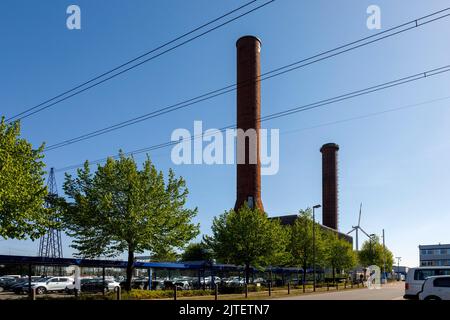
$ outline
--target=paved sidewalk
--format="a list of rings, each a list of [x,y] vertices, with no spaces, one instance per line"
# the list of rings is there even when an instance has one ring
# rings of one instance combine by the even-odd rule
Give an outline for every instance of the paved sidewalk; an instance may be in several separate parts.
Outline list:
[[[404,288],[404,282],[396,282],[385,285],[383,285],[381,289],[368,289],[350,290],[311,294],[303,295],[291,296],[287,296],[280,298],[275,299],[277,300],[403,300]]]

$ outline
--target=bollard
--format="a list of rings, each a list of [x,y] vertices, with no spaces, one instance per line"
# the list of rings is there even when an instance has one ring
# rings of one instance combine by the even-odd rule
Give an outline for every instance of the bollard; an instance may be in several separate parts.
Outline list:
[[[120,286],[115,288],[116,294],[116,300],[121,300],[121,288]]]
[[[336,283],[336,289],[338,292],[338,289],[339,283]]]
[[[327,281],[327,291],[329,291],[329,283]]]
[[[177,298],[177,287],[175,284],[174,289],[174,299],[176,302]]]
[[[218,285],[216,282],[215,287],[215,299],[217,302],[218,298]]]
[[[31,288],[30,293],[30,300],[36,300],[36,290],[35,288]]]
[[[78,299],[79,295],[78,289],[76,288],[75,287],[74,292],[75,299]]]
[[[347,287],[347,281],[345,281],[344,284],[344,289],[348,288]]]
[[[352,290],[354,285],[354,284],[352,280],[351,285]]]
[[[271,296],[271,282],[269,282],[268,285],[269,292],[269,296]]]
[[[245,298],[248,298],[248,285],[246,282],[245,287]]]
[[[288,282],[288,296],[290,293],[290,282]]]

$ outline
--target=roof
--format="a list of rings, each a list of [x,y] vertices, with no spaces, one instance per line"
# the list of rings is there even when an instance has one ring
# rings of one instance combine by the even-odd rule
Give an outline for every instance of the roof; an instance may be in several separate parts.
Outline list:
[[[419,249],[426,249],[443,248],[450,248],[450,244],[434,244],[432,245],[419,245]]]
[[[280,216],[269,217],[269,219],[279,219],[282,226],[283,225],[293,225],[298,217],[298,215],[294,214],[290,215],[286,215]],[[332,232],[337,234],[340,238],[345,240],[352,244],[353,244],[353,237],[347,234],[339,232],[339,231],[323,225],[319,223],[319,225],[323,231],[324,230]]]
[[[49,258],[33,256],[0,255],[0,264],[40,265],[63,266],[70,266],[74,265],[82,267],[94,267],[117,268],[127,268],[127,262],[118,260],[83,259],[73,258]],[[243,270],[244,266],[239,266],[227,264],[212,264],[206,261],[178,262],[141,262],[137,261],[133,264],[135,268],[175,269],[176,270],[201,270],[208,269],[218,271],[232,271]],[[290,273],[302,270],[301,268],[289,268],[275,267],[266,269],[276,273]]]

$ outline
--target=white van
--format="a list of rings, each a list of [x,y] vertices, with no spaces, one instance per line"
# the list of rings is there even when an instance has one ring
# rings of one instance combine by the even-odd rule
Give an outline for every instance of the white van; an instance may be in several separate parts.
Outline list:
[[[405,282],[405,290],[404,299],[418,299],[418,293],[422,290],[422,286],[426,278],[433,276],[450,275],[450,266],[443,266],[439,267],[424,267],[410,268],[408,271]]]

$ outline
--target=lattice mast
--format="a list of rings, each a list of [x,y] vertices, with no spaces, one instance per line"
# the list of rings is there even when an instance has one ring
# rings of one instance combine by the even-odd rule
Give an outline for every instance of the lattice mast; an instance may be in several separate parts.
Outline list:
[[[40,238],[38,256],[42,257],[55,258],[62,258],[63,256],[62,248],[61,231],[51,228],[50,228],[46,234]],[[51,168],[47,183],[48,192],[50,197],[54,197],[58,195],[56,181],[55,177],[54,168]],[[48,209],[52,206],[47,200],[45,205]]]

